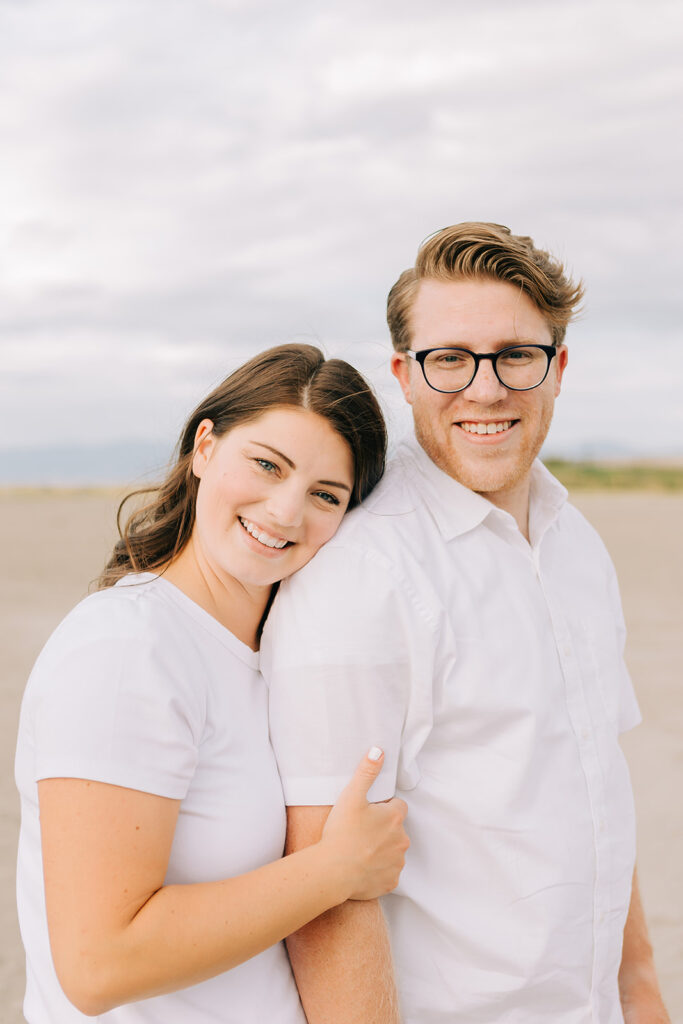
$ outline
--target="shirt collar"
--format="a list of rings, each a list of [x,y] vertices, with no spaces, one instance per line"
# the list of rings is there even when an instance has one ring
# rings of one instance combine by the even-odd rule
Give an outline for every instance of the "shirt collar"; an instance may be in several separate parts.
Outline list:
[[[489,517],[512,522],[512,517],[479,494],[467,488],[439,468],[426,453],[413,434],[405,437],[397,447],[396,456],[399,461],[410,461],[419,474],[418,478],[413,477],[413,485],[418,488],[440,531],[447,541],[478,527]],[[530,534],[532,546],[536,545],[549,527],[555,521],[567,499],[568,493],[537,458],[531,469],[530,508]]]
[[[531,472],[529,530],[532,547],[537,546],[545,533],[557,519],[568,499],[568,491],[550,472],[539,459],[535,459]]]
[[[419,492],[444,538],[448,540],[472,530],[483,522],[496,508],[486,499],[465,487],[439,468],[426,453],[413,435],[407,435],[397,448],[397,459],[408,463],[418,472],[411,474],[411,483]]]

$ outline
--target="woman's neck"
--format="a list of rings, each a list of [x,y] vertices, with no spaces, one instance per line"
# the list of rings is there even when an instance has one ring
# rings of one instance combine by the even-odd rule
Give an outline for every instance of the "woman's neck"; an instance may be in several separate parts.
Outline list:
[[[260,626],[271,597],[272,587],[248,587],[227,574],[218,575],[206,563],[191,538],[183,550],[163,571],[164,578],[173,583],[188,597],[212,616],[241,641],[255,651],[259,646]]]

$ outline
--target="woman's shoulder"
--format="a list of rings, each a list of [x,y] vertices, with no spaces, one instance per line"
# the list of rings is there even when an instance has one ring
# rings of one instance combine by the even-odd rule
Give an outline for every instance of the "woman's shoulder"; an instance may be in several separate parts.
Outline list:
[[[49,643],[66,643],[77,642],[85,638],[91,641],[95,638],[118,637],[132,640],[136,636],[146,636],[153,621],[160,626],[172,616],[172,608],[163,599],[159,586],[159,580],[151,574],[137,574],[125,577],[114,586],[91,594],[82,599],[65,617],[50,638]]]
[[[174,694],[182,696],[183,704],[193,705],[200,719],[204,702],[204,687],[198,684],[192,666],[196,664],[198,647],[191,624],[174,603],[168,600],[160,580],[149,575],[125,578],[119,585],[88,595],[65,618],[49,638],[36,661],[27,684],[25,700],[30,707],[46,698],[63,700],[71,693],[75,704],[107,703],[113,694],[132,694],[141,699],[169,701]]]
[[[72,610],[48,640],[34,667],[25,689],[20,726],[21,756],[35,758],[31,768],[31,779],[62,776],[92,779],[182,799],[195,766],[207,715],[207,674],[197,670],[196,650],[174,609],[152,577],[149,581],[126,579],[123,584],[90,595]]]
[[[46,669],[53,672],[59,665],[72,664],[75,659],[101,662],[109,659],[118,660],[125,653],[129,658],[135,653],[152,657],[155,652],[165,651],[172,660],[174,651],[187,642],[185,624],[174,603],[166,600],[159,579],[148,573],[127,577],[115,586],[88,595],[68,613],[47,640],[35,664],[32,677]]]

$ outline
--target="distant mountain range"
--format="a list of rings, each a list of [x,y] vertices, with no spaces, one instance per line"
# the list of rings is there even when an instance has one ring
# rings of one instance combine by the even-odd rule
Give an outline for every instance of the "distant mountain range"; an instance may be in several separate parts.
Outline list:
[[[0,449],[0,486],[76,486],[142,484],[158,479],[162,474],[172,453],[164,443],[138,439],[123,440],[97,445],[54,445],[16,449]],[[605,461],[648,460],[680,462],[683,457],[683,449],[651,453],[608,442],[580,443],[570,449],[555,443],[542,453],[543,457],[582,461]]]
[[[168,444],[137,439],[128,439],[99,445],[51,445],[38,448],[0,449],[0,485],[63,486],[135,484],[155,480],[162,474],[171,455]]]

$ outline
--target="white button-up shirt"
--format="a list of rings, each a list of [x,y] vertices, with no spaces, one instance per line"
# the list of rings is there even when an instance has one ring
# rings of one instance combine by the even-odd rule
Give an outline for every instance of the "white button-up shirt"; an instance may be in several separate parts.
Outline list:
[[[566,500],[566,490],[537,462],[532,471],[529,544],[511,516],[441,472],[414,441],[401,446],[390,469],[367,503],[347,516],[336,537],[297,575],[282,585],[263,638],[261,665],[270,687],[271,732],[288,805],[332,804],[363,753],[374,743],[386,751],[385,767],[371,794],[375,800],[397,794],[407,801],[411,846],[398,889],[385,900],[405,1024],[547,1024],[622,1023],[617,977],[635,857],[633,804],[627,768],[618,741],[618,732],[636,725],[640,716],[623,658],[624,627],[614,570],[598,535]]]

